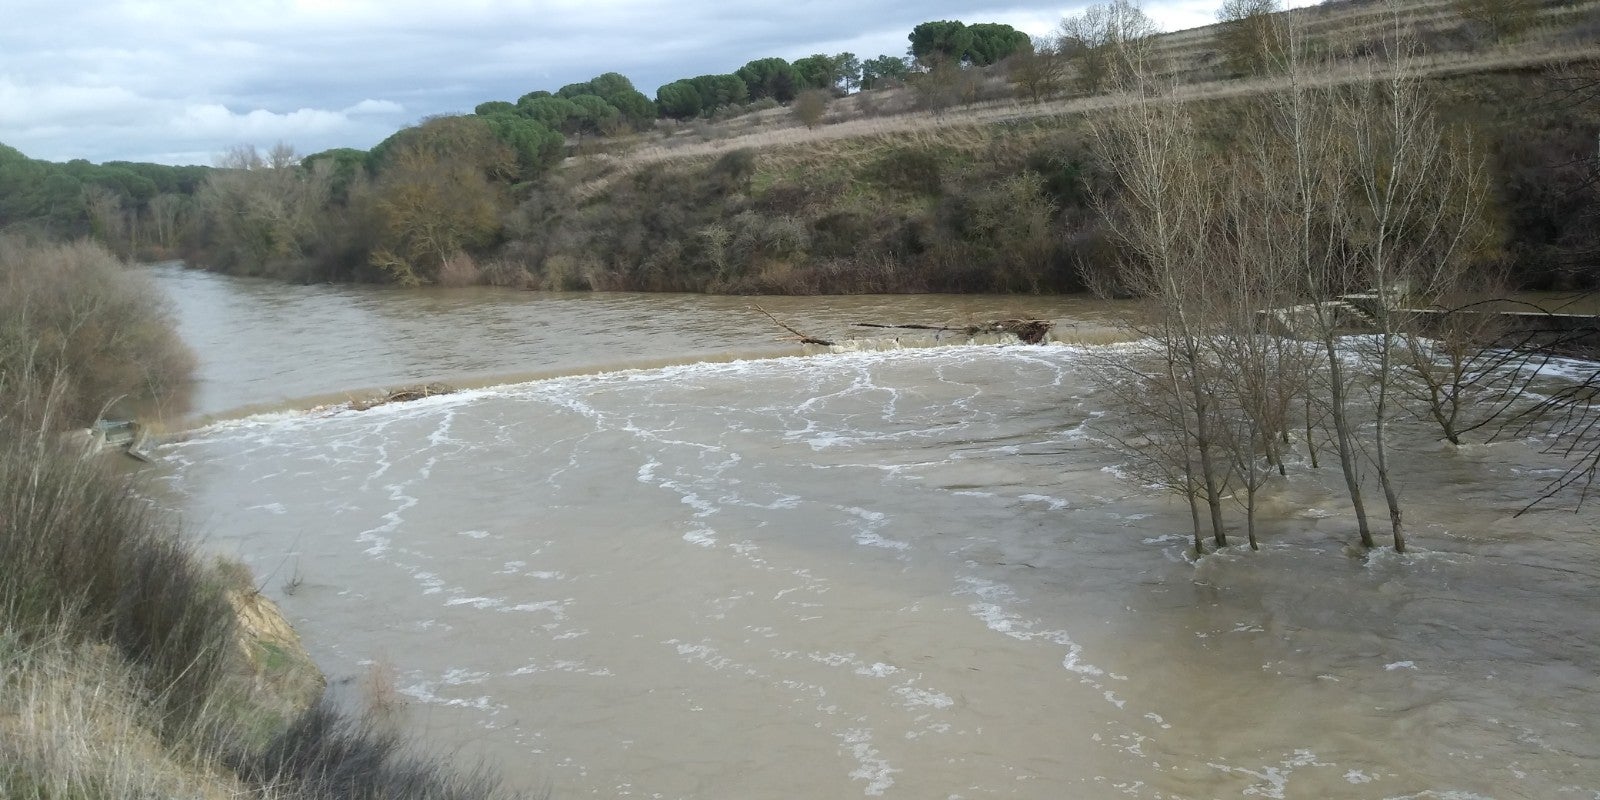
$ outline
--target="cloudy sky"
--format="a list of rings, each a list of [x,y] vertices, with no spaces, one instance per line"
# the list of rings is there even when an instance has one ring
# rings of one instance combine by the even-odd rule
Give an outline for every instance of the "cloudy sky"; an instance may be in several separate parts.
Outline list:
[[[892,3],[832,0],[757,2],[753,0],[448,0],[7,0],[0,29],[0,141],[33,157],[59,161],[75,158],[209,164],[232,145],[288,142],[303,154],[341,146],[366,148],[425,115],[467,112],[485,99],[513,100],[532,89],[552,89],[608,71],[622,72],[650,97],[662,83],[696,74],[730,72],[750,60],[774,55],[793,59],[814,53],[905,54],[909,29],[929,19],[1005,22],[1036,35],[1049,31],[1063,15],[1078,12],[1089,0],[932,0]],[[1222,0],[1146,0],[1144,9],[1167,31],[1210,23]]]

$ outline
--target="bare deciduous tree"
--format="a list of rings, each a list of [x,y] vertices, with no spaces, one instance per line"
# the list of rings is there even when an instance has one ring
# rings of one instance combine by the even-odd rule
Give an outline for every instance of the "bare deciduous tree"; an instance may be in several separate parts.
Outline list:
[[[1151,450],[1153,458],[1173,458],[1171,442],[1182,442],[1180,462],[1169,473],[1182,476],[1198,534],[1200,501],[1207,503],[1217,545],[1226,543],[1221,502],[1233,489],[1255,546],[1256,496],[1275,472],[1283,473],[1296,396],[1302,397],[1306,444],[1313,456],[1321,440],[1312,423],[1327,420],[1363,546],[1376,546],[1365,509],[1363,467],[1370,467],[1387,504],[1395,549],[1405,550],[1404,521],[1391,456],[1391,425],[1403,396],[1398,384],[1404,346],[1417,321],[1411,304],[1459,289],[1466,271],[1487,240],[1481,220],[1486,187],[1481,155],[1435,120],[1427,87],[1414,77],[1409,48],[1397,34],[1390,54],[1362,84],[1339,88],[1313,80],[1285,47],[1285,87],[1248,106],[1229,145],[1201,139],[1194,113],[1171,93],[1112,111],[1095,124],[1098,149],[1121,182],[1119,201],[1106,209],[1112,230],[1130,255],[1121,268],[1120,284],[1150,299],[1156,312],[1144,331],[1161,353],[1160,383],[1146,381],[1146,390],[1162,390],[1166,445]],[[1352,340],[1343,336],[1352,317],[1361,317],[1373,333]]]
[[[1101,92],[1113,87],[1125,87],[1135,80],[1152,74],[1152,38],[1159,30],[1135,0],[1110,0],[1106,3],[1087,7],[1081,13],[1063,18],[1058,29],[1059,50],[1073,66],[1080,89],[1089,92]]]
[[[1146,332],[1157,345],[1161,362],[1143,388],[1163,397],[1165,438],[1182,443],[1181,486],[1190,507],[1197,551],[1201,550],[1200,502],[1206,505],[1214,541],[1219,547],[1227,544],[1222,509],[1228,483],[1219,410],[1219,374],[1206,342],[1215,332],[1207,313],[1214,300],[1215,272],[1210,245],[1217,223],[1205,176],[1211,167],[1198,137],[1191,111],[1170,93],[1152,102],[1125,104],[1094,122],[1093,132],[1101,153],[1123,184],[1118,206],[1104,208],[1110,228],[1128,251],[1118,279],[1124,287],[1153,300],[1154,310]]]
[[[1412,46],[1398,35],[1388,44],[1393,50],[1369,80],[1347,93],[1340,109],[1342,125],[1349,131],[1348,170],[1360,203],[1342,223],[1346,230],[1346,246],[1356,260],[1357,274],[1370,289],[1375,302],[1368,307],[1378,331],[1372,342],[1373,416],[1372,461],[1388,507],[1395,549],[1405,550],[1403,517],[1389,456],[1390,424],[1394,408],[1397,359],[1404,333],[1416,323],[1408,309],[1420,299],[1434,297],[1460,284],[1459,279],[1485,241],[1482,219],[1487,186],[1483,160],[1467,142],[1455,141],[1436,119],[1430,92],[1412,70]]]
[[[1275,15],[1282,10],[1281,0],[1224,0],[1218,14],[1217,43],[1227,64],[1235,73],[1245,75],[1264,73],[1280,62],[1283,32]]]
[[[1061,91],[1066,65],[1059,44],[1055,41],[1042,38],[1036,38],[1031,49],[1020,51],[1007,60],[1008,78],[1020,94],[1025,94],[1033,103],[1039,103],[1056,95]]]

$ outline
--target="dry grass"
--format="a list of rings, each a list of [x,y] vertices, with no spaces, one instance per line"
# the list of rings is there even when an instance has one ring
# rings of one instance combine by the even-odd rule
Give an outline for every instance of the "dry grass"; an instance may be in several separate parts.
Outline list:
[[[170,748],[147,722],[161,713],[141,684],[139,672],[106,646],[72,642],[69,633],[25,639],[12,630],[0,630],[0,796],[17,800],[55,798],[224,798],[244,796],[244,788],[215,757],[208,758]]]
[[[812,129],[801,126],[775,127],[702,143],[646,146],[625,155],[611,157],[611,162],[621,169],[595,183],[604,185],[620,172],[663,161],[706,159],[739,149],[756,149],[764,152],[800,147],[825,146],[838,141],[891,136],[930,135],[953,138],[971,136],[972,128],[1031,120],[1051,122],[1052,118],[1082,116],[1145,101],[1123,94],[1071,98],[1038,104],[1007,100],[972,105],[957,113],[914,112],[897,116],[857,119]],[[1508,47],[1485,53],[1446,53],[1418,61],[1417,76],[1436,78],[1464,74],[1549,66],[1600,59],[1600,48],[1591,45],[1542,50],[1529,47]],[[1179,95],[1186,100],[1199,101],[1246,97],[1284,88],[1286,82],[1277,78],[1209,82],[1185,87]],[[1323,74],[1322,82],[1333,85],[1366,81],[1372,68],[1365,60],[1339,64]]]
[[[439,286],[449,288],[458,288],[477,285],[484,283],[484,275],[473,258],[465,252],[459,251],[441,263],[436,281]]]

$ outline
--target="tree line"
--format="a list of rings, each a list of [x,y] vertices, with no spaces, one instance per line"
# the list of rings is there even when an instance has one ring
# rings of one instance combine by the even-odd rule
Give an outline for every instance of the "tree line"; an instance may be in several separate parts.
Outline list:
[[[90,237],[107,242],[131,243],[136,250],[172,252],[179,243],[183,222],[195,194],[208,176],[208,168],[114,161],[96,165],[80,158],[60,164],[30,158],[13,148],[0,143],[0,230],[29,231],[48,238],[63,239]]]
[[[1002,25],[931,21],[908,34],[909,56],[859,60],[848,53],[797,60],[758,59],[728,74],[698,76],[665,84],[653,102],[619,73],[478,106],[472,114],[426,119],[367,150],[339,149],[303,156],[287,146],[230,151],[215,168],[36,162],[9,148],[0,152],[0,227],[32,226],[63,236],[93,235],[120,253],[148,258],[181,255],[213,269],[297,280],[631,288],[713,291],[852,291],[856,290],[1067,291],[1083,287],[1083,267],[1105,261],[1104,226],[1085,199],[1108,188],[1090,185],[1104,161],[1062,126],[1060,139],[995,156],[987,166],[941,148],[880,149],[848,164],[821,164],[808,174],[762,174],[765,157],[741,156],[685,179],[707,190],[639,194],[661,177],[652,172],[613,180],[605,160],[576,159],[555,170],[572,152],[586,152],[591,139],[624,134],[671,119],[720,114],[790,97],[796,117],[817,125],[833,95],[905,81],[908,91],[865,94],[853,106],[907,102],[932,111],[990,96],[1006,83],[1024,101],[1116,91],[1126,80],[1126,65],[1159,63],[1154,25],[1132,1],[1112,0],[1065,18],[1053,36],[1032,40]],[[1584,285],[1592,279],[1580,256],[1594,245],[1582,156],[1590,147],[1581,118],[1547,110],[1530,119],[1485,119],[1499,220],[1508,231],[1508,255],[1523,286]],[[1211,46],[1223,75],[1275,71],[1280,40],[1276,0],[1225,0]],[[1523,101],[1509,79],[1475,84],[1486,108]],[[835,177],[846,181],[826,200],[796,201]],[[1030,211],[1026,218],[990,211],[1009,204]],[[1478,25],[1464,10],[1460,25]]]

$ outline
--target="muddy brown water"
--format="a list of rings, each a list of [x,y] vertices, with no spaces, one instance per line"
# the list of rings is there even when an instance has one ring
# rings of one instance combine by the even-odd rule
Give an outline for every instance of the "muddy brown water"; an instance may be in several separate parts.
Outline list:
[[[1417,429],[1400,455],[1414,554],[1352,552],[1353,526],[1329,471],[1304,469],[1270,498],[1264,551],[1187,556],[1185,509],[1131,478],[1094,423],[1114,406],[1093,381],[1098,345],[889,347],[805,354],[737,298],[293,287],[156,268],[200,357],[199,426],[158,447],[157,483],[208,547],[250,563],[336,684],[355,690],[373,673],[389,675],[402,722],[442,750],[485,761],[515,783],[565,797],[722,798],[1213,798],[1600,798],[1600,549],[1596,511],[1554,507],[1515,517],[1557,465],[1523,440],[1446,449]],[[1108,319],[1104,305],[1077,298],[872,297],[768,299],[762,305],[809,334],[838,337],[851,321],[957,321],[1032,311],[1091,332]],[[483,388],[354,414],[283,410],[351,389],[443,378]],[[494,376],[557,376],[512,383]]]

